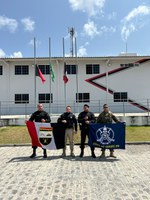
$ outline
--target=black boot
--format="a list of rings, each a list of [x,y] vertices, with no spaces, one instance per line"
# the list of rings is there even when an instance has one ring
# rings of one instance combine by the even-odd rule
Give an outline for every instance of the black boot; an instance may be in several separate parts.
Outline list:
[[[91,149],[91,154],[93,158],[96,158],[96,156],[93,149],[92,151]]]
[[[81,153],[80,153],[79,157],[83,157],[84,153],[84,151],[85,150],[81,149]]]
[[[33,154],[29,157],[32,158],[36,157],[36,147],[33,147]]]
[[[47,154],[46,149],[43,149],[43,158],[47,158]]]

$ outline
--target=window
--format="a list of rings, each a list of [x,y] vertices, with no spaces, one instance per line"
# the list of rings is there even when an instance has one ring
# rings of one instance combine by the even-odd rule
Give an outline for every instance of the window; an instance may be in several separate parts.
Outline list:
[[[43,94],[39,94],[39,103],[50,103],[50,99],[52,104],[53,102],[53,94],[50,95],[49,93],[41,93]]]
[[[29,66],[25,65],[16,65],[15,68],[15,75],[28,75],[29,73]]]
[[[133,66],[138,67],[139,65],[139,63],[130,63],[126,64],[120,64],[120,67],[135,67]]]
[[[127,92],[115,92],[114,95],[114,102],[127,102],[128,96],[127,97]]]
[[[41,70],[42,74],[50,74],[50,66],[48,65],[38,65],[39,69]],[[38,68],[36,68],[36,76],[38,76]]]
[[[87,64],[86,67],[86,74],[99,74],[100,72],[100,68],[99,64]]]
[[[77,94],[76,92],[76,102],[90,102],[90,94],[88,93],[79,93]]]
[[[0,75],[3,75],[3,66],[0,66]]]
[[[15,104],[24,104],[29,103],[29,94],[15,94]]]
[[[65,65],[65,69],[67,72],[67,74],[76,74],[77,72],[76,73],[77,69],[76,71],[76,65]]]

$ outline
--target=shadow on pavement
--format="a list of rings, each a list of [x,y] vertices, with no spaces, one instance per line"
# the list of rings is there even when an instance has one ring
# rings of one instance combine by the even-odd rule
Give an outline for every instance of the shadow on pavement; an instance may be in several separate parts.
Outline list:
[[[83,163],[83,161],[98,162],[115,162],[120,160],[121,159],[107,157],[103,158],[98,157],[94,158],[93,158],[90,156],[85,156],[81,158],[76,156],[75,158],[69,157],[71,156],[67,156],[61,159],[63,159],[73,161],[82,161]]]
[[[48,156],[47,158],[43,158],[43,156],[38,156],[34,158],[26,157],[15,157],[9,160],[7,163],[16,162],[20,162],[33,161],[33,162],[36,161],[42,161],[51,160],[60,159],[60,156]]]
[[[61,159],[71,161],[75,161],[73,162],[77,161],[82,162],[80,161],[84,162],[83,161],[87,162],[85,161],[96,162],[116,162],[120,160],[121,159],[107,157],[103,158],[98,157],[94,158],[93,158],[90,156],[85,156],[81,158],[78,156],[74,157],[68,156],[62,158],[59,154],[58,156],[48,156],[47,158],[43,158],[43,156],[38,156],[34,158],[27,157],[23,156],[25,157],[21,156],[23,157],[15,157],[9,160],[7,163],[18,162],[28,162],[26,161],[30,162],[33,161],[31,162],[42,161],[48,161],[46,160],[52,161],[57,159]]]

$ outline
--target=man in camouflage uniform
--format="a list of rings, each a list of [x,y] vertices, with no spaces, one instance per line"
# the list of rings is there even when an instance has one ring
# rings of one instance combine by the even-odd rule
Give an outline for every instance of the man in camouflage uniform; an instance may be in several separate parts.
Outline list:
[[[109,108],[107,104],[104,104],[103,107],[104,111],[103,109],[103,112],[101,112],[97,119],[97,123],[103,123],[101,124],[105,123],[103,124],[112,123],[113,121],[117,123],[119,122],[119,121],[113,113],[109,111]],[[110,157],[112,157],[116,158],[116,156],[114,156],[114,150],[112,149],[110,149]],[[105,148],[100,149],[102,150],[102,153],[100,157],[105,157]]]

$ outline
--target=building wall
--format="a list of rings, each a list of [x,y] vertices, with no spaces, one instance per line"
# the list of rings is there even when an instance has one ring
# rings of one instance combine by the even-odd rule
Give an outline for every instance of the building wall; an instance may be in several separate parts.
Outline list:
[[[149,108],[149,102],[150,96],[149,89],[150,81],[149,77],[150,71],[150,66],[149,57],[135,56],[117,56],[117,57],[77,58],[78,68],[78,76],[75,75],[75,74],[68,75],[69,80],[65,87],[63,80],[64,66],[63,58],[51,58],[55,74],[55,81],[51,83],[49,75],[44,75],[47,81],[43,84],[41,81],[40,77],[36,77],[36,103],[35,100],[35,79],[34,58],[23,58],[17,59],[13,58],[0,60],[0,65],[3,66],[3,75],[0,75],[0,114],[30,114],[36,109],[36,105],[38,102],[38,93],[50,93],[50,89],[53,96],[53,103],[44,105],[46,110],[53,113],[60,113],[64,111],[67,104],[71,105],[76,113],[82,110],[83,103],[76,103],[76,95],[77,91],[80,93],[90,93],[90,100],[89,104],[94,112],[100,112],[102,109],[102,105],[107,102],[110,105],[113,112],[149,112],[149,111],[140,107],[142,104],[144,107]],[[113,98],[113,93],[108,91],[108,94],[106,91],[107,88],[114,92],[128,92],[128,98],[134,101],[131,103],[127,102],[114,103]],[[29,94],[29,104],[26,105],[22,104],[14,104],[14,98],[15,94],[23,94],[25,93]],[[86,74],[86,64],[100,64],[100,74]],[[15,65],[29,65],[29,75],[15,75]],[[131,67],[121,71],[120,63],[121,64],[135,63],[140,60],[139,66],[135,67]],[[39,58],[35,60],[38,65],[42,64],[49,65],[49,58]],[[76,58],[65,58],[66,64],[76,64]],[[65,88],[67,97],[65,103]],[[77,89],[77,77],[78,77],[78,90]],[[140,61],[144,59],[147,61],[142,62]],[[133,104],[133,102],[138,104],[139,106]],[[96,85],[92,84],[91,79]],[[103,78],[100,76],[104,74]],[[109,76],[106,76],[107,72]],[[103,90],[101,86],[104,86]],[[109,73],[113,71],[110,75]]]

